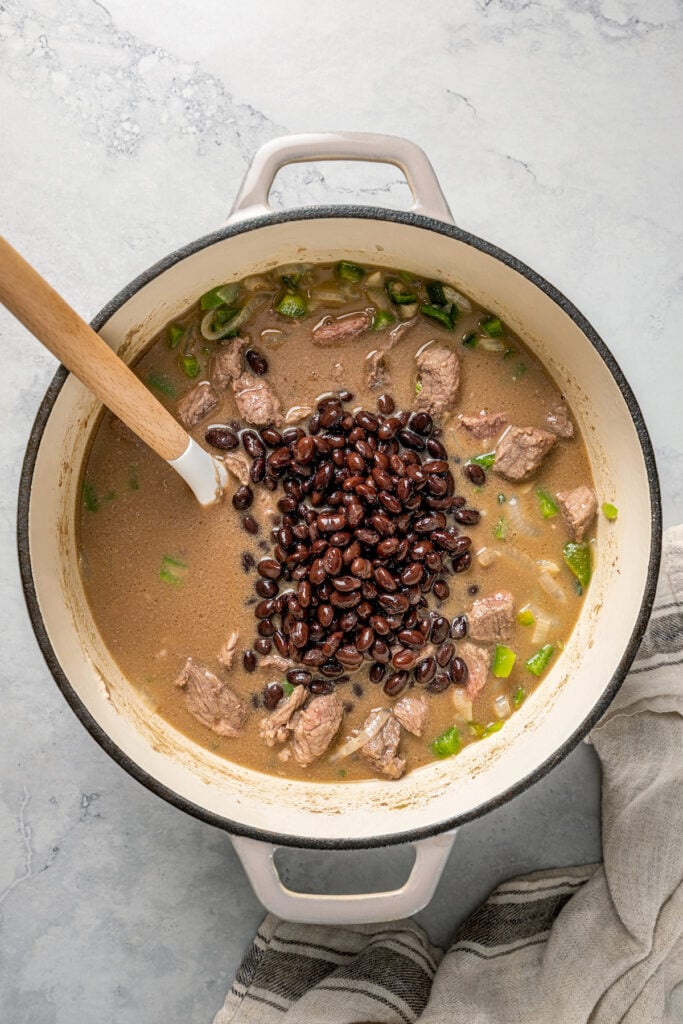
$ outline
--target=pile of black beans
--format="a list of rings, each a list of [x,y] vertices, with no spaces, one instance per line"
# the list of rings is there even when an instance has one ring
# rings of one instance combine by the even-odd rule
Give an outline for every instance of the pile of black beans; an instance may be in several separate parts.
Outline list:
[[[272,532],[272,555],[257,562],[257,639],[244,656],[244,668],[253,672],[259,655],[275,651],[296,664],[287,674],[290,683],[307,685],[314,693],[327,693],[367,663],[370,682],[383,684],[384,693],[395,697],[414,682],[434,694],[467,681],[467,665],[456,655],[453,640],[466,636],[467,620],[463,614],[449,620],[435,607],[449,596],[448,576],[471,569],[471,538],[461,530],[478,524],[481,514],[457,494],[446,451],[428,412],[397,412],[391,395],[380,396],[377,414],[364,410],[353,413],[344,407],[353,398],[347,391],[322,398],[305,431],[301,428],[244,430],[238,436],[251,460],[251,482],[284,492],[277,502],[282,520]],[[240,511],[249,507],[253,496],[250,486],[237,489],[232,501]]]

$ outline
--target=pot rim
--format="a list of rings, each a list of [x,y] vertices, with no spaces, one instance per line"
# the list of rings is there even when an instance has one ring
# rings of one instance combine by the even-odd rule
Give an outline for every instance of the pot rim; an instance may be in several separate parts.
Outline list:
[[[39,448],[53,406],[69,373],[63,365],[58,368],[41,402],[32,427],[22,467],[18,495],[17,538],[21,580],[31,624],[46,663],[54,679],[77,718],[104,751],[143,786],[177,808],[226,832],[282,846],[310,849],[362,849],[412,843],[452,829],[500,807],[543,778],[572,751],[598,721],[616,695],[636,655],[650,615],[655,596],[660,559],[662,530],[661,496],[654,452],[639,404],[616,359],[590,323],[559,290],[517,258],[493,244],[458,227],[417,213],[370,206],[334,206],[298,207],[228,224],[175,250],[138,275],[116,294],[95,316],[90,324],[98,333],[111,317],[144,286],[184,259],[224,239],[269,226],[294,221],[345,218],[391,221],[445,235],[482,251],[528,279],[567,314],[604,361],[622,394],[637,433],[648,477],[651,518],[651,539],[646,578],[638,617],[619,664],[593,708],[573,734],[554,753],[515,784],[509,786],[493,798],[464,813],[416,829],[364,839],[333,839],[284,835],[246,825],[215,814],[175,792],[139,766],[105,732],[76,693],[62,669],[47,633],[37,598],[30,555],[29,518],[32,479]]]

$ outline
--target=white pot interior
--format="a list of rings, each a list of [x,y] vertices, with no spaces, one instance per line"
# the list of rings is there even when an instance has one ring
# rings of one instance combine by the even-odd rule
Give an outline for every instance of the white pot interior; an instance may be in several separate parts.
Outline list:
[[[163,271],[124,303],[102,328],[102,337],[130,363],[159,328],[211,286],[282,263],[348,258],[371,264],[394,265],[452,282],[482,305],[499,313],[538,355],[570,402],[586,441],[598,492],[611,498],[621,511],[615,524],[599,519],[596,571],[577,626],[564,653],[537,690],[500,732],[481,744],[468,745],[459,756],[411,773],[397,782],[372,781],[352,784],[273,783],[272,777],[220,760],[153,715],[111,659],[92,621],[78,571],[74,519],[80,470],[100,406],[71,375],[60,391],[44,431],[34,470],[29,513],[30,558],[38,602],[49,641],[78,699],[113,742],[144,773],[199,809],[244,827],[303,841],[363,841],[425,829],[469,813],[520,783],[556,753],[589,716],[615,674],[637,620],[647,582],[652,528],[647,469],[634,423],[621,391],[603,360],[570,316],[528,278],[472,244],[413,225],[385,220],[322,217],[270,224],[216,241]]]

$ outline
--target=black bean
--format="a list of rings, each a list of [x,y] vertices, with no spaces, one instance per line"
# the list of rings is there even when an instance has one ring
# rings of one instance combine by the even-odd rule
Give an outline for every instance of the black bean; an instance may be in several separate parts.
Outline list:
[[[413,527],[416,533],[427,533],[433,530],[442,530],[446,525],[446,516],[441,512],[431,512],[419,517],[414,520]]]
[[[459,523],[467,525],[476,525],[480,520],[480,514],[478,510],[470,508],[459,508],[454,511],[453,516]]]
[[[377,634],[381,636],[387,635],[391,630],[386,618],[380,615],[373,615],[370,619],[370,624]]]
[[[265,456],[266,451],[264,443],[256,432],[252,430],[244,430],[241,435],[241,439],[244,449],[252,458],[256,458]]]
[[[393,697],[398,695],[406,686],[408,679],[408,673],[405,671],[399,671],[389,676],[384,683],[383,690],[386,695]]]
[[[442,443],[432,436],[428,439],[426,447],[430,455],[435,458],[444,459],[448,459],[448,454]]]
[[[470,551],[465,551],[464,553],[453,559],[452,566],[455,573],[460,573],[468,571],[470,569],[472,562],[472,557]]]
[[[344,594],[360,589],[361,585],[360,580],[352,576],[339,576],[332,579],[332,584],[336,590]],[[337,549],[329,549],[332,550],[339,550]]]
[[[463,468],[463,473],[475,486],[482,486],[486,481],[486,473],[482,467],[475,463],[467,463]]]
[[[468,667],[465,661],[460,657],[456,655],[451,662],[449,670],[450,677],[455,685],[464,685],[467,681],[469,674]]]
[[[282,575],[282,568],[274,558],[262,558],[257,565],[257,570],[260,576],[273,580],[277,580]]]
[[[430,692],[437,693],[443,692],[450,685],[451,681],[449,674],[446,672],[438,672],[432,680],[427,684],[427,688]]]
[[[233,450],[239,446],[239,439],[237,435],[226,427],[215,426],[207,429],[205,433],[205,440],[214,447],[219,449],[228,451]]]
[[[384,415],[387,416],[393,413],[396,407],[394,398],[389,394],[383,394],[378,397],[377,403],[379,411]]]
[[[253,373],[259,376],[264,375],[268,369],[268,364],[266,359],[257,349],[248,349],[245,353],[245,359]]]
[[[342,530],[346,523],[346,513],[342,510],[335,512],[326,512],[320,513],[317,517],[317,527],[323,533],[330,533],[336,531]]]
[[[433,592],[439,600],[446,600],[450,594],[450,589],[447,583],[443,580],[440,579],[435,581],[433,588]]]
[[[334,692],[335,686],[333,682],[324,679],[316,678],[311,683],[309,688],[311,693],[318,695],[328,695]]]
[[[391,614],[400,614],[408,610],[409,604],[409,600],[405,595],[398,593],[382,593],[378,595],[378,600],[383,609]]]
[[[322,562],[326,573],[332,576],[334,576],[340,572],[343,566],[342,552],[339,548],[334,546],[328,548],[323,555]]]
[[[425,685],[433,679],[436,672],[436,661],[434,657],[429,657],[418,662],[414,671],[415,680],[420,685]]]
[[[261,430],[261,437],[266,446],[270,449],[273,450],[283,445],[283,440],[282,435],[275,427],[266,427]]]
[[[333,659],[327,661],[320,665],[320,670],[321,674],[332,678],[343,675],[343,668],[340,663]]]
[[[404,426],[398,433],[398,437],[402,444],[407,448],[414,451],[421,451],[425,450],[426,444],[425,439],[419,434]]]
[[[250,469],[250,477],[253,483],[260,483],[264,478],[266,470],[266,465],[264,457],[257,457],[252,463]]]
[[[424,567],[418,562],[412,562],[403,569],[400,575],[400,582],[406,586],[414,585],[420,581],[424,573]]]
[[[345,644],[340,646],[336,654],[337,660],[346,668],[350,670],[355,670],[359,668],[363,660],[363,656],[353,644]]]
[[[253,492],[250,487],[243,485],[236,489],[232,496],[232,503],[236,510],[244,510],[250,507],[253,501]]]
[[[263,619],[258,622],[257,627],[258,634],[262,637],[270,637],[275,633],[275,628],[270,619]]]
[[[382,681],[386,671],[386,666],[379,663],[374,663],[370,669],[368,675],[370,682],[377,684]]]
[[[305,686],[309,685],[312,679],[311,673],[302,669],[291,669],[287,671],[286,676],[288,682],[295,686],[301,685]]]
[[[429,413],[423,411],[413,414],[409,421],[409,426],[411,430],[424,437],[426,437],[431,434],[434,426],[432,417]]]
[[[266,459],[266,464],[269,470],[277,473],[283,470],[290,464],[291,458],[291,453],[287,447],[283,446],[276,449],[269,454]]]
[[[308,635],[309,631],[308,626],[304,621],[296,621],[292,627],[290,634],[290,640],[294,643],[295,647],[300,649],[306,646],[308,639]]]
[[[253,650],[248,649],[244,651],[242,660],[244,669],[246,672],[250,673],[254,671],[257,663],[255,654]]]
[[[450,637],[453,639],[463,639],[467,633],[467,617],[464,615],[457,615],[452,620],[450,630]]]
[[[260,619],[266,619],[275,613],[276,609],[275,599],[264,599],[255,606],[254,612],[256,617]]]
[[[267,684],[263,690],[263,698],[264,706],[269,710],[274,710],[277,706],[284,695],[284,690],[282,686],[279,682],[274,681]]]
[[[408,671],[414,667],[417,662],[418,658],[417,652],[407,649],[401,649],[393,654],[392,659],[392,665],[395,669]]]
[[[445,643],[436,651],[436,659],[439,666],[445,668],[449,663],[454,655],[455,649],[454,645],[451,643]]]
[[[450,629],[450,623],[445,617],[438,615],[433,617],[431,632],[429,639],[436,645],[443,643],[449,635]]]
[[[268,638],[259,636],[254,642],[254,647],[257,652],[262,655],[266,655],[269,654],[272,648],[272,641]]]
[[[391,592],[397,591],[398,587],[397,582],[389,570],[383,566],[378,566],[374,571],[374,577],[378,584],[383,590]]]
[[[259,531],[259,526],[257,520],[251,515],[247,515],[242,518],[242,526],[249,534],[256,535]]]
[[[256,581],[255,588],[258,595],[265,598],[274,597],[278,592],[278,585],[274,581],[269,579],[260,578]]]

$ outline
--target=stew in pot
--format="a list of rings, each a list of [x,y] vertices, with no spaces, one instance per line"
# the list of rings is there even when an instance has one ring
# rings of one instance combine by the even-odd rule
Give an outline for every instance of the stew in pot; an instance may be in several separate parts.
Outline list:
[[[154,712],[217,754],[273,775],[332,782],[378,777],[393,779],[500,730],[559,658],[576,619],[595,559],[594,522],[598,504],[585,448],[570,409],[545,370],[499,317],[477,306],[447,282],[425,280],[405,271],[342,263],[285,267],[214,288],[157,336],[133,369],[200,443],[225,461],[237,480],[230,498],[203,509],[178,476],[108,412],[101,417],[85,467],[78,521],[82,576],[95,621],[114,658]]]

